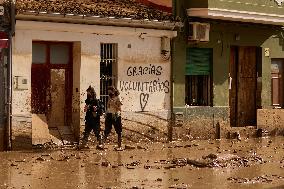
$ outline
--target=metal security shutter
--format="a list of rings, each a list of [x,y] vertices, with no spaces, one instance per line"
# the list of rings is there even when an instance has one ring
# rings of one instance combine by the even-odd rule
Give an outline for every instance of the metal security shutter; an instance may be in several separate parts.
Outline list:
[[[210,75],[211,68],[212,54],[212,49],[206,48],[187,48],[186,57],[186,67],[185,74],[188,75]]]

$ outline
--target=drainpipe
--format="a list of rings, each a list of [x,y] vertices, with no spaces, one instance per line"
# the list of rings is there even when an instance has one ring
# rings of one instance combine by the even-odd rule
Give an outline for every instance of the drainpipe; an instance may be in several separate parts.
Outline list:
[[[11,24],[10,22],[9,41],[8,63],[7,72],[7,87],[8,91],[7,98],[8,96],[7,103],[7,109],[8,117],[6,127],[6,132],[7,150],[11,150],[12,148],[12,87],[13,83],[12,76],[12,39],[14,35],[15,31],[15,3],[16,2],[12,1],[10,3],[10,18]]]
[[[168,140],[170,143],[173,139],[173,129],[175,122],[175,115],[173,110],[174,98],[173,100],[174,96],[173,94],[174,88],[173,90],[174,85],[173,70],[174,59],[173,61],[174,49],[176,49],[172,46],[174,46],[174,38],[171,38],[170,42],[171,52],[171,59],[170,64],[171,62],[170,69],[170,124],[168,130]],[[172,3],[172,11],[174,16],[176,16],[176,0],[173,0]]]
[[[7,114],[6,133],[6,139],[5,137],[6,143],[6,148],[7,150],[11,150],[12,148],[12,138],[11,140],[12,132],[12,37],[10,31],[9,34],[9,48],[8,57],[7,76],[7,100],[6,104],[7,108]]]
[[[173,129],[175,122],[175,116],[173,110],[173,81],[174,83],[173,76],[173,48],[174,50],[173,46],[174,42],[173,44],[173,39],[170,40],[171,51],[170,72],[170,124],[168,130],[168,140],[170,143],[173,139]]]

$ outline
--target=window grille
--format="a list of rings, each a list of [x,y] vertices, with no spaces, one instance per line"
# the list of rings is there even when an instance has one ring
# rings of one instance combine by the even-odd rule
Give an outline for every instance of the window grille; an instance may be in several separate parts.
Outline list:
[[[101,51],[100,58],[101,56],[100,67],[100,98],[106,107],[108,97],[107,88],[110,86],[116,86],[117,78],[116,80],[117,74],[117,44],[111,43],[102,43],[100,49],[101,47]]]
[[[193,106],[210,106],[211,104],[211,86],[210,75],[188,75],[190,76],[186,76],[186,102],[184,102],[188,105]]]

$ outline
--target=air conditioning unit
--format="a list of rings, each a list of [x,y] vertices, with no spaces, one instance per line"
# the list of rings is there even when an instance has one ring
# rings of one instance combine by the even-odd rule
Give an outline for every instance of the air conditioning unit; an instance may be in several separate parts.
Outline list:
[[[209,40],[210,24],[207,23],[191,22],[189,24],[189,34],[188,39],[189,41],[193,41],[208,42]]]

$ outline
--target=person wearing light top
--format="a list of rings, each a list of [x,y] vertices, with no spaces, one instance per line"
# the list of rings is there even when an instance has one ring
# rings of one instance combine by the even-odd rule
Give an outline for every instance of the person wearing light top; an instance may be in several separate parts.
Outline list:
[[[112,125],[113,125],[118,137],[117,144],[118,142],[118,150],[121,149],[122,137],[122,131],[121,112],[121,106],[122,104],[119,95],[119,91],[113,86],[109,86],[108,89],[109,98],[108,98],[106,114],[105,121],[104,140],[105,141],[110,133],[112,129]]]

